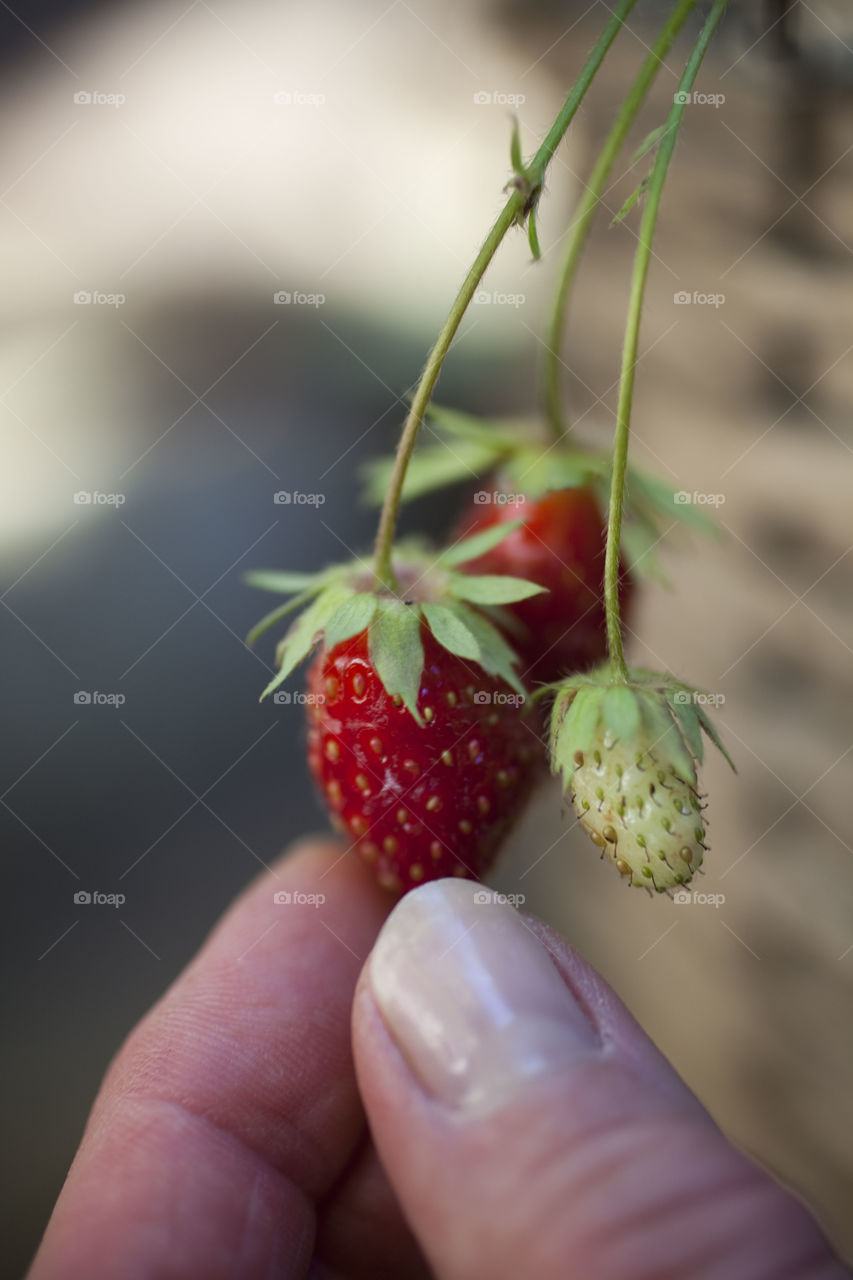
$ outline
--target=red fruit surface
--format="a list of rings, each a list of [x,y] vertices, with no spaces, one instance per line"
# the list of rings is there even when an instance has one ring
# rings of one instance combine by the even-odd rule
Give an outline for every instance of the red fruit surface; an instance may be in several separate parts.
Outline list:
[[[524,523],[486,554],[459,567],[471,574],[509,574],[527,579],[547,588],[547,592],[504,607],[522,626],[509,638],[522,659],[521,678],[529,685],[552,682],[571,672],[586,670],[604,661],[607,651],[603,586],[606,534],[606,523],[594,492],[586,486],[548,492],[543,497],[516,504],[473,504],[455,531],[454,540],[486,530],[497,524],[522,519]],[[620,562],[620,604],[623,622],[630,607],[635,585],[627,569]]]
[[[448,653],[423,626],[424,662],[418,701],[422,726],[386,692],[369,659],[366,632],[320,653],[308,671],[308,761],[338,830],[347,835],[362,858],[374,868],[381,885],[395,892],[406,891],[425,881],[453,875],[479,878],[489,867],[530,786],[541,745],[517,705],[518,698],[504,682],[489,676],[476,664]]]

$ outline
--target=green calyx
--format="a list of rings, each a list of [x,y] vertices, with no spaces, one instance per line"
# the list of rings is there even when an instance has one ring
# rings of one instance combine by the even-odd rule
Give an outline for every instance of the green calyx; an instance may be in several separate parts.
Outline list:
[[[575,771],[590,750],[620,742],[625,750],[639,756],[651,750],[662,769],[695,789],[697,782],[697,767],[704,759],[704,733],[722,753],[731,767],[735,767],[714,726],[706,708],[714,699],[669,675],[643,669],[630,669],[628,682],[615,682],[609,663],[592,672],[569,678],[550,690],[555,694],[550,721],[550,757],[553,772],[560,775],[565,789],[571,786]]]
[[[502,418],[488,420],[430,404],[424,424],[434,440],[421,446],[411,459],[401,495],[405,502],[446,487],[494,473],[496,488],[507,494],[522,494],[535,501],[549,492],[578,487],[592,487],[604,512],[608,509],[613,461],[610,452],[576,447],[568,436],[555,445],[543,425],[534,420]],[[702,508],[683,500],[685,496],[655,475],[629,465],[626,477],[626,493],[621,543],[622,556],[633,573],[667,582],[656,550],[677,524],[707,535],[718,534],[718,527]],[[363,469],[365,501],[380,506],[387,490],[393,467],[393,458],[380,458]]]
[[[403,594],[397,596],[377,581],[372,569],[362,561],[332,566],[312,575],[258,569],[245,575],[248,584],[292,598],[263,617],[246,637],[249,645],[290,614],[298,614],[276,648],[277,673],[262,692],[262,699],[278,688],[321,640],[330,649],[366,630],[370,659],[389,696],[398,697],[420,725],[417,701],[424,660],[421,632],[424,624],[439,644],[450,653],[480,665],[487,674],[503,680],[521,695],[525,691],[514,669],[518,658],[492,619],[503,620],[501,607],[544,591],[539,585],[507,575],[469,575],[456,572],[456,567],[486,552],[519,526],[516,522],[469,537],[436,556],[413,544],[396,548],[393,568]]]

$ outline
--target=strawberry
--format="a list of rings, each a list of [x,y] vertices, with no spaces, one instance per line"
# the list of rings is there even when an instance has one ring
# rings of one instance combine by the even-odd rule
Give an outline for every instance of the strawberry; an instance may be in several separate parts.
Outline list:
[[[457,536],[467,536],[498,525],[520,520],[521,524],[495,547],[463,568],[475,573],[508,573],[539,583],[548,593],[517,602],[508,609],[520,626],[512,638],[526,668],[524,676],[526,683],[549,683],[570,672],[586,670],[604,660],[607,650],[603,588],[606,525],[596,494],[589,485],[549,491],[535,499],[518,494],[516,502],[501,503],[493,500],[507,495],[489,491],[490,503],[474,504],[457,527]],[[620,584],[620,610],[623,620],[630,608],[635,583],[623,565]]]
[[[366,631],[319,653],[308,672],[308,763],[333,817],[333,824],[352,841],[359,855],[375,869],[380,883],[393,892],[410,888],[424,881],[453,875],[479,878],[487,869],[529,786],[534,740],[516,709],[523,698],[501,680],[489,677],[472,663],[446,651],[422,624],[424,663],[416,702],[423,722],[419,726],[398,697],[389,696],[371,661]]]
[[[262,696],[272,693],[318,643],[321,648],[308,673],[308,763],[337,827],[374,869],[383,887],[402,892],[423,881],[451,875],[479,877],[491,864],[500,841],[530,786],[541,746],[519,709],[527,698],[513,666],[517,657],[483,607],[493,610],[542,591],[541,587],[510,576],[467,575],[456,571],[459,563],[489,550],[508,530],[488,530],[435,557],[420,550],[396,551],[393,564],[395,591],[362,562],[334,567],[313,575],[258,571],[248,576],[255,585],[295,597],[262,620],[249,636],[250,642],[293,609],[304,608],[277,649],[279,669]]]
[[[581,823],[592,840],[613,862],[629,884],[666,893],[689,881],[702,864],[706,846],[706,830],[698,788],[697,765],[703,758],[703,730],[732,764],[694,690],[666,676],[646,671],[630,671],[628,683],[614,680],[609,664],[588,676],[566,681],[557,694],[552,714],[551,741],[552,768],[561,774]]]

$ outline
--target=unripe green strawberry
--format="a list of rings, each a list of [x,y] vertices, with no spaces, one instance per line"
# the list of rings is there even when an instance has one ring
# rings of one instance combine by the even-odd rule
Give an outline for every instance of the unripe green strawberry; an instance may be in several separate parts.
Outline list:
[[[690,687],[655,672],[632,670],[627,681],[615,679],[609,664],[586,677],[574,677],[558,686],[551,723],[551,757],[553,770],[560,773],[582,824],[594,843],[609,856],[630,885],[666,893],[688,882],[704,860],[706,832],[699,795],[696,767],[703,757],[703,730],[729,759],[705,711]]]
[[[573,803],[583,825],[593,842],[611,857],[619,871],[630,883],[663,892],[688,882],[703,860],[705,833],[698,794],[692,785],[678,776],[672,768],[666,770],[655,752],[641,746],[638,739],[628,745],[605,732],[586,752],[578,752],[571,785]]]

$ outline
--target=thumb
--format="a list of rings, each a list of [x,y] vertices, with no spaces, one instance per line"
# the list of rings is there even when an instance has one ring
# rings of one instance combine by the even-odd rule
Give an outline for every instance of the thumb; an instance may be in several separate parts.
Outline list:
[[[829,1280],[846,1274],[801,1204],[731,1146],[603,981],[560,938],[469,882],[446,880],[425,885],[402,899],[384,926],[361,979],[354,1009],[354,1042],[358,1079],[376,1146],[401,1206],[440,1280],[505,1280],[527,1274],[545,1280],[583,1275],[584,1280],[729,1280],[733,1275],[746,1280]]]

